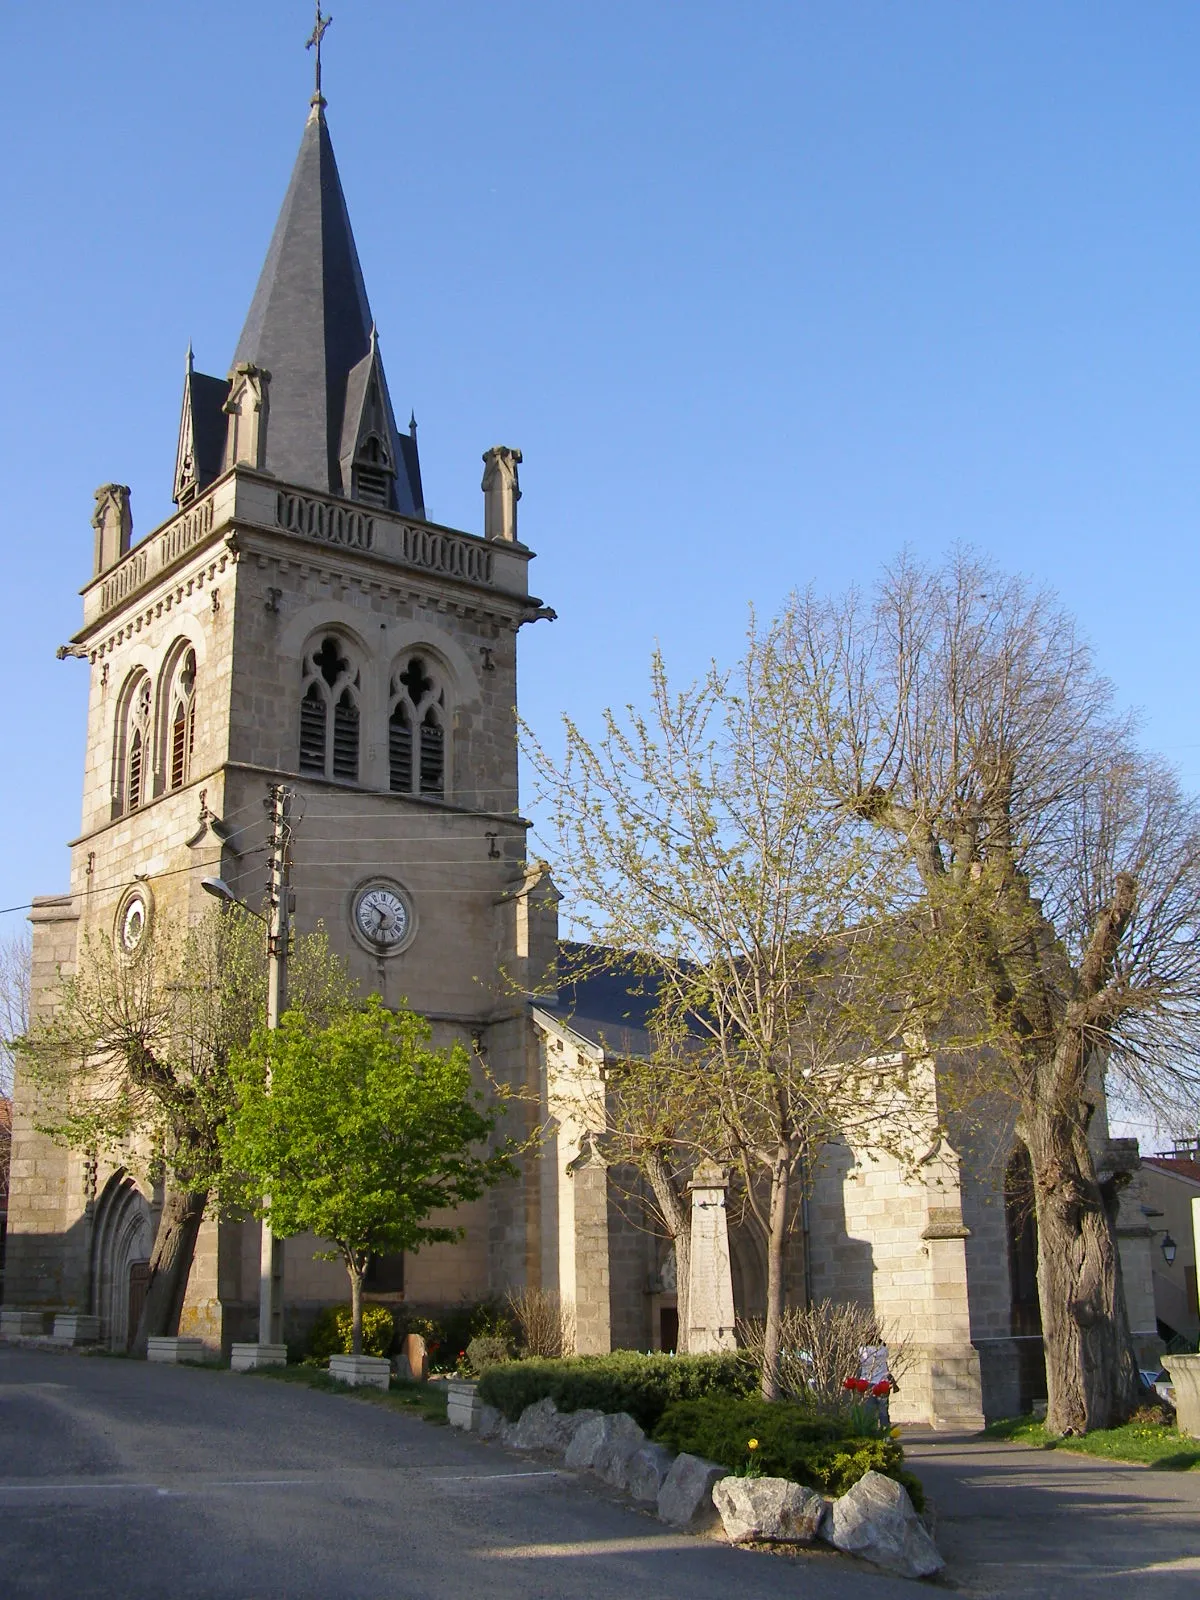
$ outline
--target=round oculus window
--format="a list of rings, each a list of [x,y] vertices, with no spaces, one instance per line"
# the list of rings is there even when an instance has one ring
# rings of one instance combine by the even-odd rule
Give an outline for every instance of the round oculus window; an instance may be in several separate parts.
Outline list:
[[[141,947],[149,927],[152,913],[152,904],[148,890],[140,886],[127,892],[122,900],[118,910],[115,931],[120,948],[127,954],[132,955]]]

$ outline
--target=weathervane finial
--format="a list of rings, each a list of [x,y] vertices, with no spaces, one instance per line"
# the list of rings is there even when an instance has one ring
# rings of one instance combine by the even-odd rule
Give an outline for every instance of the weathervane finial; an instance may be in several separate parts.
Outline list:
[[[313,31],[306,44],[307,49],[315,49],[315,90],[312,103],[321,106],[325,104],[322,94],[322,75],[321,48],[324,35],[333,20],[332,15],[323,17],[319,1],[316,7],[316,18]]]

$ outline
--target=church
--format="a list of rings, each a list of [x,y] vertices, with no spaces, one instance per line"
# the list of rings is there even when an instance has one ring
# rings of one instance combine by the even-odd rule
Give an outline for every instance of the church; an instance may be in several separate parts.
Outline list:
[[[601,1156],[595,1110],[609,1067],[646,1040],[636,998],[611,978],[558,986],[558,898],[546,863],[529,860],[518,796],[517,649],[521,628],[554,615],[529,589],[531,553],[518,536],[520,450],[498,445],[483,453],[481,531],[450,529],[427,520],[415,423],[398,426],[318,83],[273,237],[225,378],[185,368],[173,486],[175,514],[134,542],[129,489],[115,481],[96,491],[93,570],[83,590],[83,622],[67,651],[86,664],[90,680],[81,828],[72,844],[69,892],[39,898],[32,909],[34,1005],[71,969],[84,934],[101,932],[132,957],[160,922],[182,922],[208,907],[201,880],[219,878],[251,906],[263,897],[268,794],[283,783],[296,795],[291,869],[298,928],[322,923],[362,989],[426,1015],[440,1045],[461,1038],[496,1079],[515,1086],[544,1138],[515,1179],[459,1212],[466,1239],[375,1264],[368,1294],[432,1310],[528,1287],[554,1289],[574,1308],[579,1350],[672,1348],[678,1331],[672,1252]],[[913,1363],[892,1415],[951,1428],[1017,1412],[1038,1394],[1040,1342],[1029,1232],[1010,1194],[1018,1154],[1010,1137],[971,1163],[935,1136],[914,1180],[893,1161],[833,1148],[814,1179],[789,1275],[795,1297],[865,1300],[914,1344]],[[43,1136],[17,1074],[4,1308],[35,1332],[57,1311],[92,1314],[105,1344],[124,1349],[138,1318],[162,1193],[138,1170],[68,1152]],[[212,1213],[203,1223],[180,1328],[217,1352],[257,1334],[259,1228]],[[1122,1199],[1121,1247],[1129,1311],[1139,1350],[1156,1351],[1148,1227],[1134,1179]],[[341,1265],[314,1260],[312,1239],[290,1239],[284,1250],[284,1325],[293,1337],[319,1307],[347,1297]],[[756,1234],[735,1225],[728,1234],[734,1312],[754,1316],[765,1300],[765,1254]],[[1136,1152],[1098,1131],[1101,1158],[1137,1168]]]

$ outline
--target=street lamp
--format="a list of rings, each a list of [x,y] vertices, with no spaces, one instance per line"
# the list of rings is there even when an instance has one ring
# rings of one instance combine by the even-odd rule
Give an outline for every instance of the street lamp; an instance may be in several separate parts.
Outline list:
[[[235,905],[260,920],[265,920],[256,912],[237,896],[227,883],[221,877],[206,877],[201,879],[201,887],[208,893],[224,903]]]
[[[1168,1267],[1173,1266],[1177,1252],[1177,1245],[1169,1230],[1164,1230],[1161,1242],[1161,1248],[1164,1259]]]

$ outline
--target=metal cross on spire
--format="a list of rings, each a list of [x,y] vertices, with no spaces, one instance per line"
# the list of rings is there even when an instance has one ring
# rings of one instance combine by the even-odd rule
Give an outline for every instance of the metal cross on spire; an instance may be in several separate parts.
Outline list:
[[[315,89],[313,104],[324,104],[322,96],[321,65],[321,46],[324,35],[333,20],[332,16],[322,16],[320,0],[318,0],[314,29],[306,44],[307,49],[315,49]]]

